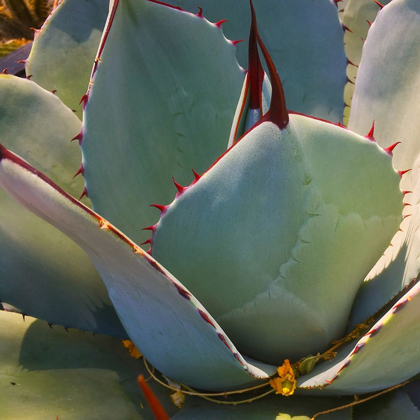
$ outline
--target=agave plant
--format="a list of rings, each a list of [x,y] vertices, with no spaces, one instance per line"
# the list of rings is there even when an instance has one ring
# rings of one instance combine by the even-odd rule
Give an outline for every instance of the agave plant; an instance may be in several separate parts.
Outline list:
[[[307,416],[345,404],[350,405],[327,418],[419,418],[420,414],[402,388],[361,406],[344,397],[397,388],[420,373],[418,311],[418,176],[419,166],[416,113],[419,51],[420,4],[414,0],[394,0],[386,6],[370,1],[350,0],[340,14],[335,1],[264,0],[256,4],[256,13],[240,0],[212,2],[192,14],[193,1],[114,0],[108,10],[107,0],[72,1],[64,1],[40,31],[26,67],[32,81],[0,76],[2,107],[0,158],[0,186],[43,222],[2,194],[0,299],[25,314],[62,326],[132,340],[148,362],[172,381],[185,385],[182,392],[207,397],[253,390],[243,401],[260,400],[241,406],[204,405],[189,397],[175,418],[290,418],[291,414]],[[5,370],[11,379],[2,393],[31,419],[77,411],[74,418],[138,418],[141,414],[126,400],[139,398],[123,386],[142,369],[113,338],[52,331],[32,320],[29,329],[17,321],[17,314],[2,313]],[[345,73],[348,65],[358,71],[347,129],[345,125],[344,88],[354,75]],[[76,175],[83,174],[85,186],[70,175],[80,157],[67,140],[78,140],[84,157]],[[229,19],[231,39],[244,39],[251,26],[248,45],[226,39],[221,27],[224,20],[221,12]],[[3,418],[15,418],[15,408],[0,408]],[[66,378],[56,376],[59,368],[67,368]],[[88,195],[94,209],[81,203]],[[77,99],[82,95],[83,121]],[[95,401],[86,404],[85,392]],[[25,375],[15,364],[30,370]],[[263,55],[266,74],[258,53]]]

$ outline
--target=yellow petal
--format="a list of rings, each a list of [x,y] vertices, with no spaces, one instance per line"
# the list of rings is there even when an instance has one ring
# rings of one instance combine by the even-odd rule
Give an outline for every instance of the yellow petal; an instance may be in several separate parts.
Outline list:
[[[290,364],[289,360],[286,359],[283,365],[278,368],[277,371],[280,376],[269,381],[270,385],[276,390],[276,394],[280,394],[285,396],[289,396],[293,394],[296,387],[296,381],[295,377],[294,372]]]
[[[138,359],[142,357],[142,355],[135,345],[134,344],[134,343],[129,340],[122,340],[124,347],[128,348],[129,352],[131,356]]]

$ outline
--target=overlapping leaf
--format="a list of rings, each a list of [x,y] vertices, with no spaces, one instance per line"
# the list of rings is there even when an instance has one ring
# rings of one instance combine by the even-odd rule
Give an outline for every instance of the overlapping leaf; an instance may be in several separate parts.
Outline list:
[[[420,297],[420,282],[409,291],[358,341],[343,348],[335,359],[324,363],[318,366],[309,374],[301,377],[298,382],[299,386],[305,388],[325,388],[322,393],[337,395],[347,395],[371,392],[387,388],[402,382],[416,375],[420,370],[420,362],[417,356],[418,343],[420,339],[420,330],[418,326],[420,319],[419,301]]]
[[[344,51],[343,37],[344,33],[341,23],[338,17],[336,5],[331,0],[304,1],[274,0],[255,0],[255,7],[259,22],[261,35],[266,43],[283,83],[289,109],[335,122],[342,120],[344,105],[343,94],[346,81],[346,70],[347,61]],[[223,26],[229,39],[247,39],[251,19],[248,0],[168,0],[171,4],[182,7],[195,14],[201,6],[204,15],[213,22],[228,20]],[[238,60],[242,67],[247,68],[248,58],[246,42],[238,45]]]
[[[77,114],[81,120],[82,114],[82,108],[79,104],[80,99],[86,91],[89,82],[89,78],[108,12],[108,0],[63,0],[37,34],[26,67],[27,74],[32,76],[33,80],[47,90],[57,90],[57,96],[71,109],[77,110]]]
[[[112,306],[102,280],[84,252],[65,236],[15,203],[4,191],[0,191],[1,208],[0,229],[0,300],[9,303],[25,313],[50,322],[86,330],[126,336]],[[70,109],[66,108],[56,96],[42,89],[33,82],[12,76],[2,75],[0,79],[0,140],[20,152],[25,159],[37,165],[70,193],[77,194],[82,184],[81,180],[72,178],[80,163],[80,152],[75,144],[71,144],[70,140],[80,131],[80,122]]]
[[[84,133],[82,147],[85,164],[85,174],[88,193],[96,210],[139,243],[147,237],[140,230],[156,221],[156,210],[147,208],[151,204],[165,204],[172,199],[175,189],[171,182],[172,175],[181,183],[188,183],[193,177],[191,170],[204,171],[226,149],[231,124],[240,93],[244,75],[236,61],[234,45],[226,39],[219,27],[198,16],[145,0],[120,2],[107,37],[86,107]],[[122,71],[128,62],[135,63],[128,71]]]
[[[359,312],[358,321],[369,312],[377,310],[399,291],[401,287],[410,283],[419,274],[418,211],[419,194],[418,175],[419,138],[420,128],[418,114],[418,93],[420,89],[420,53],[418,47],[420,40],[420,6],[418,2],[409,0],[395,0],[383,8],[371,29],[363,51],[351,113],[349,127],[359,133],[366,133],[375,120],[375,137],[380,145],[386,147],[392,144],[395,138],[402,142],[394,151],[393,165],[402,173],[401,189],[405,192],[404,201],[406,205],[404,213],[407,217],[401,226],[401,230],[392,241],[393,246],[386,251],[384,256],[372,271],[369,277],[374,279],[364,286],[356,303],[355,314]],[[378,68],[382,69],[378,75]]]
[[[0,331],[2,339],[0,343],[0,417],[5,420],[21,420],[58,419],[78,420],[85,418],[96,420],[111,420],[117,418],[123,418],[129,420],[152,419],[153,417],[144,400],[143,408],[139,407],[143,399],[135,378],[140,372],[147,373],[142,361],[132,358],[119,340],[98,335],[94,336],[71,329],[67,331],[60,327],[49,328],[46,324],[29,317],[24,322],[20,315],[0,312]],[[168,412],[173,413],[177,410],[170,402],[168,391],[155,385],[154,388]]]
[[[21,204],[65,233],[85,250],[92,260],[103,278],[111,299],[128,334],[145,357],[157,368],[173,379],[193,386],[218,391],[227,390],[267,378],[275,372],[275,367],[256,362],[247,362],[211,316],[186,288],[156,261],[100,216],[68,195],[51,181],[1,146],[0,153],[0,185]]]

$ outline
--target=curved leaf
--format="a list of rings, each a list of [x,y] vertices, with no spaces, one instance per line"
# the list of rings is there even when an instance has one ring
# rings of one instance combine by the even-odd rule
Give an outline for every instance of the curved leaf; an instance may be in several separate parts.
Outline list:
[[[372,0],[349,0],[341,15],[341,19],[344,26],[350,30],[345,30],[344,40],[346,56],[349,60],[349,64],[347,68],[347,73],[349,80],[345,90],[345,104],[350,105],[353,96],[358,67],[361,59],[363,46],[367,36],[370,26],[375,19],[381,7]],[[387,4],[391,0],[384,0],[380,3]]]
[[[163,373],[176,380],[196,387],[214,390],[225,390],[249,384],[257,380],[266,379],[276,371],[275,367],[256,362],[251,364],[240,355],[233,344],[206,310],[187,289],[156,261],[100,216],[67,194],[48,179],[2,146],[0,152],[0,185],[20,203],[64,232],[84,249],[92,259],[107,286],[110,297],[128,334],[144,356]]]
[[[147,208],[151,204],[166,204],[173,196],[175,189],[171,182],[171,175],[183,184],[192,178],[191,167],[199,172],[204,170],[225,150],[229,137],[229,132],[244,76],[236,61],[234,45],[225,39],[221,28],[197,16],[145,0],[120,2],[103,40],[105,44],[86,106],[84,133],[82,146],[88,194],[98,212],[139,243],[146,237],[140,230],[153,223],[156,217],[156,210]],[[122,71],[122,63],[133,63],[127,71]],[[140,187],[139,182],[147,179]]]
[[[63,0],[37,34],[26,67],[26,71],[36,83],[48,90],[57,90],[57,96],[71,109],[77,110],[77,114],[81,120],[82,108],[79,103],[87,88],[91,71],[108,12],[108,6],[109,0]]]
[[[143,399],[135,379],[139,373],[147,374],[142,362],[131,357],[120,341],[109,337],[81,333],[72,329],[66,331],[58,326],[52,330],[46,324],[29,317],[23,322],[19,315],[0,312],[0,417],[4,420],[32,420],[61,418],[71,420],[88,419],[97,420],[111,420],[117,418],[136,420],[154,418]],[[162,403],[173,413],[176,408],[170,403],[168,391],[159,386],[154,386],[155,392],[159,392]],[[145,408],[138,406],[143,401]]]
[[[356,298],[352,311],[352,315],[349,321],[351,325],[361,322],[378,310],[406,286],[418,277],[420,270],[420,156],[415,163],[412,171],[413,191],[410,195],[411,197],[410,216],[405,219],[401,226],[401,231],[394,237],[392,242],[393,246],[389,247],[370,275],[371,279],[365,281]]]
[[[420,125],[417,117],[418,97],[420,86],[420,51],[418,47],[420,40],[420,3],[409,0],[395,0],[383,8],[372,27],[365,45],[359,71],[349,126],[353,130],[360,133],[366,132],[375,120],[374,135],[380,145],[387,147],[397,138],[401,143],[394,151],[393,165],[402,173],[401,189],[405,191],[404,201],[406,205],[404,214],[408,216],[401,226],[401,230],[392,241],[393,246],[388,249],[369,275],[373,282],[362,287],[368,292],[371,288],[373,293],[366,293],[362,291],[356,305],[361,307],[359,319],[371,308],[373,312],[388,301],[398,291],[417,277],[420,271],[420,265],[418,257],[418,203],[419,199],[418,170],[419,161],[415,162],[419,155],[420,145],[419,141]],[[382,73],[379,78],[377,70],[380,64]],[[370,306],[369,295],[372,295],[372,304],[376,307]],[[384,288],[378,295],[374,291]],[[400,63],[405,63],[402,72]],[[405,173],[409,168],[414,170]],[[380,286],[386,282],[386,287]],[[362,301],[367,301],[367,307]],[[356,307],[355,313],[359,311]]]
[[[393,163],[398,170],[411,169],[415,160],[419,154],[418,138],[416,134],[420,132],[420,123],[417,118],[417,99],[420,83],[420,51],[418,47],[420,38],[420,4],[415,0],[395,0],[383,8],[379,14],[370,31],[363,50],[363,56],[360,64],[349,124],[350,129],[362,135],[368,133],[374,120],[375,124],[374,136],[381,146],[387,147],[394,143],[396,138],[402,143],[394,152]],[[381,77],[378,77],[378,67],[381,67]],[[401,71],[401,63],[404,63],[403,71]]]
[[[109,299],[106,289],[96,270],[84,252],[65,236],[15,203],[4,191],[0,191],[1,214],[0,225],[0,301],[4,301],[16,307],[24,313],[40,318],[48,322],[90,331],[108,333],[112,335],[126,336]],[[2,75],[0,79],[0,140],[21,153],[24,158],[36,164],[54,180],[72,193],[77,193],[83,184],[82,180],[73,178],[80,161],[80,152],[75,144],[71,145],[70,141],[80,130],[81,124],[77,117],[67,108],[53,94],[42,89],[33,82],[12,76]]]
[[[351,401],[349,398],[319,398],[295,396],[291,397],[284,397],[277,395],[272,395],[251,403],[234,406],[228,406],[220,404],[211,403],[200,399],[187,397],[186,402],[182,409],[171,418],[175,420],[194,420],[198,419],[215,420],[223,419],[236,420],[309,420],[316,413],[343,405]],[[329,420],[352,420],[351,408],[347,408],[327,415],[323,415],[322,419]],[[251,397],[248,393],[247,397]]]
[[[380,6],[372,0],[349,0],[341,16],[342,23],[350,30],[345,32],[344,38],[345,44],[345,51],[348,58],[354,64],[359,65],[362,55],[364,40],[366,40],[370,26],[374,22],[377,15],[380,10]],[[386,5],[392,0],[383,0],[380,4]]]
[[[351,344],[339,351],[337,357],[318,366],[309,374],[298,379],[298,386],[302,388],[326,388],[322,391],[326,394],[338,395],[342,394],[347,395],[372,392],[387,388],[407,380],[420,372],[420,361],[418,357],[418,345],[420,338],[419,320],[420,316],[420,282],[406,293],[356,344]]]
[[[186,284],[205,305],[242,351],[256,359],[277,364],[288,358],[296,360],[326,347],[343,333],[353,300],[362,281],[389,243],[401,220],[402,205],[398,174],[393,170],[390,157],[374,143],[338,126],[302,116],[291,114],[289,126],[282,130],[267,120],[256,126],[221,158],[200,179],[178,193],[171,205],[164,209],[151,239],[153,256]]]
[[[416,408],[407,395],[403,390],[398,389],[389,394],[384,395],[362,404],[354,407],[354,419],[357,420],[420,420],[420,411]]]
[[[341,121],[343,116],[344,102],[343,96],[346,79],[346,70],[347,60],[344,52],[343,29],[337,13],[337,6],[331,0],[302,0],[298,1],[280,0],[255,1],[255,8],[259,23],[261,36],[265,41],[283,83],[289,109],[309,115],[335,122]],[[243,0],[169,0],[170,4],[182,7],[194,13],[198,12],[198,6],[203,8],[203,15],[211,21],[229,20],[223,26],[226,36],[231,40],[247,39],[251,20],[248,2]],[[239,63],[246,69],[248,61],[247,47],[245,43],[237,45],[237,55]]]

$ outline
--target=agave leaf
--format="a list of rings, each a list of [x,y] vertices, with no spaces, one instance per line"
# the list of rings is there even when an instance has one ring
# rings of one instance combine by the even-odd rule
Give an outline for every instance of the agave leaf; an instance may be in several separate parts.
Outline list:
[[[194,420],[198,419],[215,420],[223,419],[236,420],[309,420],[316,413],[343,405],[352,401],[350,398],[319,398],[296,396],[290,398],[273,395],[251,403],[234,406],[228,406],[209,402],[195,398],[187,397],[185,404],[181,410],[171,418],[175,420]],[[351,408],[348,408],[320,417],[326,420],[353,420]]]
[[[411,198],[410,214],[403,222],[401,229],[393,239],[392,246],[387,249],[384,255],[370,274],[369,280],[364,282],[356,298],[350,320],[351,325],[361,322],[384,305],[402,289],[418,277],[420,270],[419,250],[420,244],[420,156],[415,163],[412,170],[413,192]]]
[[[108,12],[108,0],[64,0],[58,6],[37,35],[27,63],[26,70],[27,74],[32,76],[33,80],[47,90],[57,90],[57,96],[71,109],[77,110],[77,114],[81,120],[83,108],[79,105],[80,99],[86,91],[90,74]]]
[[[402,205],[398,174],[392,169],[390,157],[374,143],[338,126],[298,115],[290,115],[290,123],[283,131],[267,120],[255,127],[232,148],[192,186],[178,193],[172,204],[166,208],[154,230],[152,255],[193,290],[242,351],[254,358],[280,364],[287,358],[297,359],[325,347],[343,333],[353,300],[364,277],[389,243],[401,220]]]
[[[372,0],[349,0],[341,16],[342,23],[350,30],[345,32],[344,38],[345,44],[345,51],[348,58],[354,64],[359,65],[362,55],[364,40],[366,40],[370,26],[374,22],[377,15],[380,10],[380,6]],[[383,0],[380,4],[386,5],[391,1],[389,0]]]
[[[390,146],[395,135],[402,142],[394,152],[393,164],[402,174],[401,188],[405,191],[404,201],[406,205],[404,213],[407,217],[401,225],[401,229],[392,241],[393,246],[388,249],[368,277],[371,281],[364,286],[356,303],[355,312],[357,319],[363,318],[369,310],[374,311],[384,304],[403,287],[419,275],[420,267],[418,256],[418,228],[419,224],[418,205],[419,199],[418,168],[420,161],[415,162],[418,157],[420,127],[416,109],[418,101],[416,93],[420,84],[420,54],[417,47],[420,40],[420,4],[414,1],[404,0],[396,0],[383,8],[371,29],[363,52],[349,125],[352,130],[360,133],[365,132],[375,119],[374,136],[383,147]],[[382,70],[379,78],[376,72],[380,62]],[[403,73],[398,63],[405,63]],[[393,26],[393,31],[388,31],[389,25]],[[406,169],[414,169],[405,174]]]
[[[389,156],[374,143],[335,125],[300,115],[288,115],[283,90],[273,63],[257,32],[254,12],[252,28],[267,62],[273,87],[270,108],[265,117],[231,148],[203,175],[186,188],[180,188],[172,203],[162,210],[161,220],[152,228],[153,235],[150,241],[153,255],[193,289],[244,352],[257,359],[280,365],[287,358],[298,359],[326,347],[343,333],[352,302],[364,276],[393,235],[401,219],[402,206],[398,175],[392,168]]]
[[[298,386],[302,388],[324,388],[323,393],[337,395],[350,395],[377,391],[400,383],[416,375],[420,370],[420,361],[418,357],[418,343],[420,339],[419,319],[420,283],[418,283],[401,298],[362,338],[339,351],[337,357],[318,366],[309,374],[298,379]]]
[[[371,28],[363,50],[363,56],[360,64],[349,124],[350,129],[360,134],[368,133],[374,120],[374,135],[380,146],[387,147],[393,143],[393,139],[397,138],[402,144],[395,150],[393,161],[395,167],[399,170],[411,169],[418,154],[418,137],[416,133],[420,132],[420,123],[417,117],[417,94],[420,81],[420,53],[417,47],[420,39],[420,4],[414,0],[395,0],[383,8]],[[380,77],[378,77],[378,65],[381,65]],[[404,62],[403,71],[400,64]],[[392,25],[393,31],[388,30]]]
[[[252,108],[250,105],[250,98],[249,87],[250,85],[249,78],[248,74],[245,79],[243,87],[233,121],[228,144],[228,149],[245,134],[253,125],[257,123],[268,110],[271,97],[271,84],[268,77],[264,74],[261,93],[261,106],[258,108]]]
[[[399,389],[389,394],[384,395],[362,404],[354,407],[354,419],[359,420],[420,420],[420,412],[411,401],[410,399],[404,390]]]
[[[71,329],[66,332],[62,327],[56,327],[52,330],[46,324],[29,317],[23,322],[21,315],[0,312],[0,330],[2,339],[0,345],[0,417],[4,420],[32,420],[61,418],[71,420],[87,419],[98,420],[109,420],[121,417],[128,420],[153,419],[152,415],[143,399],[135,379],[139,373],[147,374],[142,361],[132,358],[119,340],[99,335],[94,336]],[[168,391],[155,384],[154,389],[169,412],[174,412],[174,406],[170,403]],[[138,406],[143,401],[145,408]]]
[[[150,256],[100,216],[67,194],[52,182],[2,146],[0,152],[0,185],[20,203],[64,232],[87,252],[102,276],[112,301],[129,335],[144,356],[162,372],[175,380],[197,387],[213,390],[226,390],[264,379],[275,373],[276,367],[255,362],[249,363],[241,356],[227,336],[205,309],[183,285]]]
[[[310,1],[266,0],[255,2],[255,9],[260,22],[260,33],[272,55],[285,89],[289,109],[335,122],[341,121],[344,107],[343,93],[346,80],[346,57],[344,52],[343,29],[339,20],[336,7],[331,0]],[[246,0],[227,1],[223,0],[169,0],[171,4],[182,7],[194,13],[198,10],[197,6],[202,7],[204,16],[211,21],[229,20],[223,26],[227,37],[234,40],[247,39],[251,18]],[[248,58],[246,42],[237,46],[237,58],[242,67],[247,68]]]
[[[252,24],[249,38],[248,49],[249,53],[248,64],[248,70],[244,82],[240,98],[236,110],[231,129],[228,146],[229,148],[237,141],[254,125],[266,114],[269,109],[272,91],[271,83],[268,77],[265,73],[260,60],[258,51],[257,32],[257,28]]]
[[[342,15],[342,14],[347,6],[349,2],[349,0],[334,0],[335,4],[337,5],[338,11],[340,18]]]
[[[171,183],[171,175],[184,184],[193,177],[191,170],[203,171],[226,149],[230,127],[243,81],[244,75],[235,58],[235,46],[225,38],[221,29],[203,18],[146,0],[120,2],[114,19],[105,34],[106,41],[86,107],[84,133],[82,147],[85,164],[85,175],[88,193],[96,210],[137,242],[141,242],[147,237],[140,230],[154,222],[157,211],[147,207],[151,204],[165,204],[173,197],[175,188]],[[134,63],[128,71],[121,72],[122,63]],[[139,190],[139,181],[145,179]]]
[[[94,267],[84,252],[64,235],[16,204],[4,191],[0,191],[1,214],[0,227],[0,301],[5,301],[25,313],[53,323],[85,330],[125,336],[125,333],[117,317],[102,281]],[[69,192],[77,193],[83,184],[82,180],[72,178],[80,162],[80,152],[75,144],[71,145],[69,140],[80,131],[81,124],[77,117],[53,94],[44,90],[31,81],[3,74],[0,78],[0,140],[20,152],[25,159],[36,164]]]
[[[370,26],[374,21],[381,7],[372,0],[349,0],[341,16],[342,22],[345,27],[349,29],[345,31],[344,40],[346,56],[349,60],[349,64],[347,68],[347,73],[349,80],[345,90],[345,104],[350,105],[353,96],[358,67],[361,59],[363,46],[367,36]],[[388,4],[391,0],[383,0],[381,4]]]

